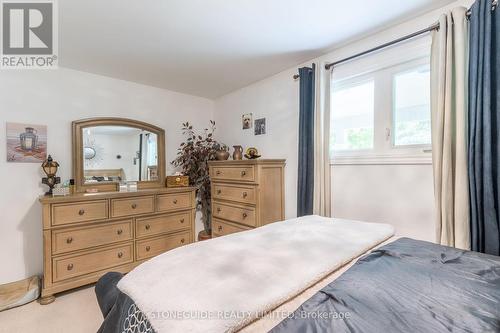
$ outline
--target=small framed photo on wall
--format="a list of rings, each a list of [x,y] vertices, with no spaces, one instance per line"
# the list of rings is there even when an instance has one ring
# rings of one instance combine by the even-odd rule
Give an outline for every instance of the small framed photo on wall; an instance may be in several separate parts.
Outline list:
[[[252,127],[252,113],[247,113],[249,114],[244,114],[242,117],[242,130],[249,129]]]
[[[266,118],[255,119],[255,127],[254,131],[255,135],[262,135],[266,134]]]

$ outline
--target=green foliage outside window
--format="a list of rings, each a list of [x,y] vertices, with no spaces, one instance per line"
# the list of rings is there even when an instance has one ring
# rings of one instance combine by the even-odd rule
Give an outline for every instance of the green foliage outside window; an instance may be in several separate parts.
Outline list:
[[[349,129],[347,128],[345,132],[347,136],[347,149],[352,150],[371,149],[373,146],[373,128],[353,128]]]

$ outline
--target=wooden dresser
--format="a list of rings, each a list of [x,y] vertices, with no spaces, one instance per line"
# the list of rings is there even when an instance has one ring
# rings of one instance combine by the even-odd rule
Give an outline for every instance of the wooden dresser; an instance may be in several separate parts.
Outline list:
[[[247,230],[285,219],[284,208],[284,174],[285,160],[258,159],[260,160],[222,161],[209,161],[211,183],[212,203],[212,236],[216,237]]]
[[[110,271],[127,272],[146,260],[171,249],[194,242],[195,204],[195,189],[190,187],[183,188],[163,188],[130,192],[114,192],[91,194],[80,193],[64,197],[50,197],[44,196],[40,198],[43,208],[44,264],[44,274],[41,304],[48,304],[54,300],[53,294],[95,282],[104,274]]]

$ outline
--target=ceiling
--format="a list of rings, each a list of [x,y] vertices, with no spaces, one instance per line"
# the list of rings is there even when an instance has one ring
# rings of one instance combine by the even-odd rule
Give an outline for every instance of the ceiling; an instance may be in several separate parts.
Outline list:
[[[318,56],[335,46],[360,37],[452,2],[454,0],[364,0],[354,1],[332,0],[150,0],[146,1],[116,0],[59,0],[59,62],[60,66],[89,72],[208,98],[215,98]]]

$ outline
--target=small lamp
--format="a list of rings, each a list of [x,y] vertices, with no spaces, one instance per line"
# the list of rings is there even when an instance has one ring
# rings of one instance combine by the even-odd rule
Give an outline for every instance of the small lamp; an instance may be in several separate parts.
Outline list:
[[[45,195],[52,195],[52,191],[55,185],[59,183],[60,183],[60,177],[56,177],[56,175],[59,165],[55,160],[54,162],[50,154],[47,159],[42,164],[42,168],[45,173],[47,177],[42,178],[42,183],[47,185],[48,187],[49,185],[49,191],[45,193],[47,194]]]

